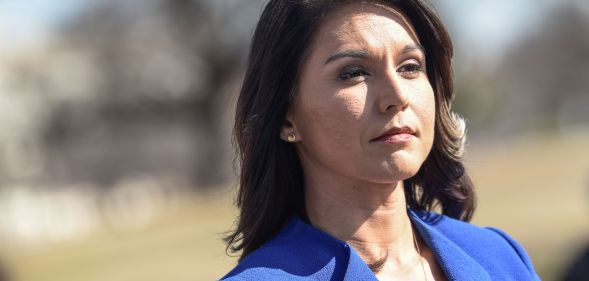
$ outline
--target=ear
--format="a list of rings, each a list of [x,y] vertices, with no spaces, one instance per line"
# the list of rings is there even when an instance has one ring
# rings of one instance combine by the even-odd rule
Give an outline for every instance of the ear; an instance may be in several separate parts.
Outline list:
[[[299,140],[300,140],[300,136],[296,129],[296,127],[293,121],[292,114],[293,113],[289,110],[287,113],[282,125],[280,132],[280,138],[285,141],[288,142],[288,136],[293,133],[295,134],[296,138],[295,142]]]

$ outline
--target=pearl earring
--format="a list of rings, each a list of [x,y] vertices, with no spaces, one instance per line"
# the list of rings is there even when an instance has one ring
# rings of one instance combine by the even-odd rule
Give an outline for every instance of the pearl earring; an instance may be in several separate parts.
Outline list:
[[[294,142],[296,139],[296,137],[294,133],[290,133],[287,138],[289,142]]]

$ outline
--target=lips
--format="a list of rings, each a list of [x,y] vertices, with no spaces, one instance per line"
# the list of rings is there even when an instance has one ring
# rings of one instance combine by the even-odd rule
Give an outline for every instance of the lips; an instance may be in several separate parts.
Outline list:
[[[381,135],[371,140],[372,141],[382,141],[386,142],[393,143],[408,141],[415,136],[415,131],[409,127],[405,126],[403,127],[395,127],[388,130]]]

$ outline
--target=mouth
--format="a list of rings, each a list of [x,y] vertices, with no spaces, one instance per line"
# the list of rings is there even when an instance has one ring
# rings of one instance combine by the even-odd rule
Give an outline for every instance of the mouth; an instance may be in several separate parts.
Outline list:
[[[395,127],[388,130],[381,135],[371,140],[371,142],[384,142],[392,144],[395,144],[407,142],[415,138],[415,131],[409,127],[405,126],[403,127]]]

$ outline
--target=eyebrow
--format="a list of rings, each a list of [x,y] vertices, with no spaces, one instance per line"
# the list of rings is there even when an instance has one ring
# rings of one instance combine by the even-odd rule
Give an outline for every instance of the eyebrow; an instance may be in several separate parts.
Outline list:
[[[402,54],[407,53],[416,50],[418,50],[424,53],[425,55],[425,48],[420,44],[408,44],[410,45],[406,45],[401,51]]]
[[[369,56],[368,51],[364,50],[343,50],[338,52],[337,52],[329,57],[326,61],[325,64],[335,61],[339,59],[347,57],[363,59],[367,59]],[[404,54],[415,50],[418,50],[424,53],[425,53],[425,51],[424,47],[420,44],[409,44],[404,47],[400,52]]]
[[[336,53],[332,55],[326,60],[325,64],[327,64],[334,61],[342,58],[349,57],[362,59],[366,59],[370,56],[366,50],[344,50],[342,51],[336,52]]]

